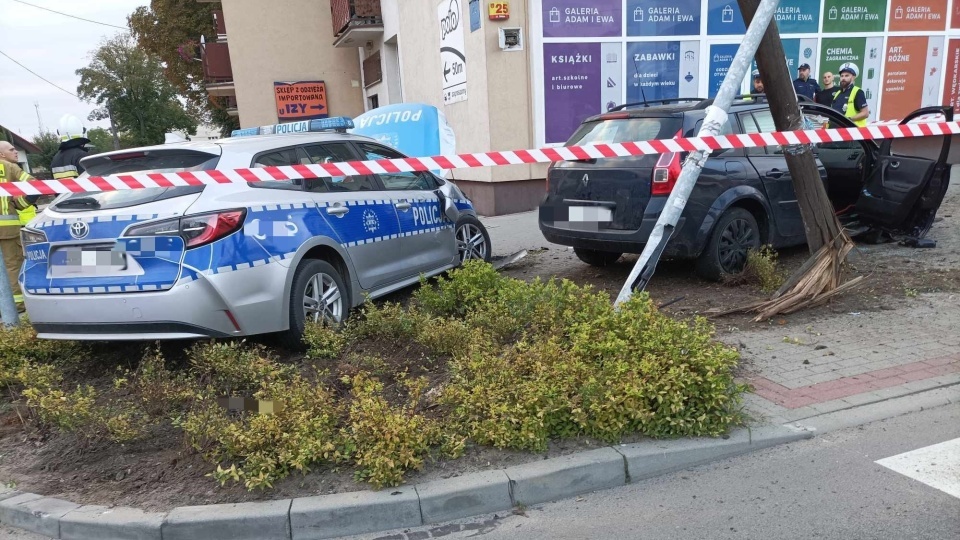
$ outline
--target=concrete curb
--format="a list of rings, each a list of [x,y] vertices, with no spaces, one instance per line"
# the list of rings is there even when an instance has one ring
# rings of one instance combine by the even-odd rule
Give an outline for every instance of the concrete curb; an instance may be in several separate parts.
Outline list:
[[[390,490],[356,492],[264,502],[181,507],[164,514],[148,513],[135,509],[86,506],[5,488],[0,489],[0,522],[57,539],[78,539],[83,538],[137,540],[200,538],[206,540],[267,539],[296,540],[334,538],[426,525],[508,510],[516,506],[539,504],[613,487],[782,444],[813,438],[815,429],[793,425],[740,429],[725,437],[654,441],[609,447],[511,467]]]
[[[83,506],[64,515],[60,520],[60,538],[66,540],[81,540],[94,538],[104,540],[160,540],[164,514],[144,512],[138,509],[122,507],[110,508],[103,506]]]

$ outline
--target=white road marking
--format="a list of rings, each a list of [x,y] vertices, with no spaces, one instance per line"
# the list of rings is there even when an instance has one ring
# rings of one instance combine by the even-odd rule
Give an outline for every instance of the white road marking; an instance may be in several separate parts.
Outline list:
[[[875,463],[937,489],[960,499],[960,438],[875,461]]]

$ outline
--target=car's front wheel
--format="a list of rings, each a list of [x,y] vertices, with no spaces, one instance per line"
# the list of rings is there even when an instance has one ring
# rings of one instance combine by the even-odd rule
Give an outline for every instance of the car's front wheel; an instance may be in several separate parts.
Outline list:
[[[488,262],[491,260],[491,254],[492,248],[489,236],[485,228],[478,219],[470,215],[463,215],[457,220],[455,231],[457,246],[459,257],[459,264],[463,264],[466,260],[478,259]]]
[[[290,327],[281,337],[284,347],[295,350],[304,348],[303,335],[307,324],[324,322],[335,325],[342,323],[348,316],[350,304],[343,278],[338,270],[326,260],[310,259],[302,262],[296,271],[290,293]]]
[[[592,266],[601,267],[605,267],[613,264],[621,258],[622,253],[602,251],[583,248],[574,248],[575,255],[582,261]]]
[[[697,274],[706,280],[719,281],[724,275],[735,275],[741,273],[746,265],[747,255],[750,250],[759,250],[761,243],[760,230],[756,219],[750,212],[743,208],[734,207],[729,209],[720,217],[707,245],[697,262],[696,269]]]

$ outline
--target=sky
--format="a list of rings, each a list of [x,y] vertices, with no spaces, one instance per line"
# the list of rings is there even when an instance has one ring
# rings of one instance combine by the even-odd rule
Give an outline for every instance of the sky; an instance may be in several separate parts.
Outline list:
[[[80,81],[75,71],[89,64],[92,51],[97,48],[102,40],[123,32],[123,30],[82,21],[26,5],[13,0],[0,0],[0,51],[57,85],[74,94]],[[39,105],[39,112],[43,124],[48,131],[55,132],[61,117],[66,114],[72,114],[79,118],[87,128],[109,126],[108,121],[90,122],[86,116],[97,107],[64,92],[36,77],[4,56],[0,54],[0,124],[28,139],[40,132],[35,103]],[[35,5],[99,22],[126,27],[126,16],[142,5],[149,5],[149,1],[135,0],[23,0]]]

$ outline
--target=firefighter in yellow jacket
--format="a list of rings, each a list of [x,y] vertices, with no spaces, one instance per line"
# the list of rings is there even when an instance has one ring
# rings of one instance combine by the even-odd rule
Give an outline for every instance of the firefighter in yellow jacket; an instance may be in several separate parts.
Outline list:
[[[18,276],[24,261],[24,256],[20,238],[20,229],[36,216],[36,208],[27,197],[20,197],[0,196],[0,246],[16,305],[19,312],[24,312],[23,298],[19,283]],[[0,141],[0,183],[27,181],[35,179],[18,166],[18,157],[16,149],[7,141]]]

